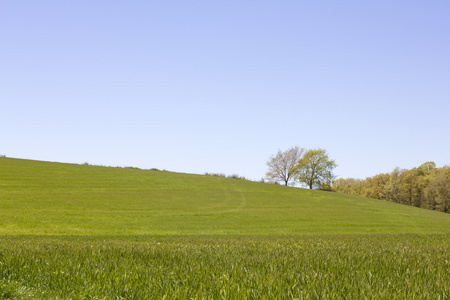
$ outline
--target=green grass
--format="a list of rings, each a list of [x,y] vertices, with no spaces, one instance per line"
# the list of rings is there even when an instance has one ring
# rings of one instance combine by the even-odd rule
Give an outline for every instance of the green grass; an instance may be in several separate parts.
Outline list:
[[[111,168],[0,158],[0,299],[450,299],[450,215],[372,199],[272,185],[227,178],[125,168]]]
[[[197,235],[284,235],[327,234],[402,233],[450,233],[450,215],[378,200],[333,193],[278,186],[228,178],[143,170],[76,165],[0,158],[0,234],[51,235]]]
[[[299,237],[158,237],[116,239],[84,239],[69,237],[46,238],[32,237],[0,237],[0,298],[23,299],[450,299],[450,235],[434,235],[427,237],[420,235],[381,235],[353,236]]]

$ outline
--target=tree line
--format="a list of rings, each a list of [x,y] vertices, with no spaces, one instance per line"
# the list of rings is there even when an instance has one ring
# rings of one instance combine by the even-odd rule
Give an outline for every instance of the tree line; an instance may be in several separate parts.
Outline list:
[[[426,162],[420,166],[412,169],[404,169],[396,168],[390,173],[383,173],[365,179],[343,178],[336,179],[332,183],[331,190],[337,192],[389,201],[443,212],[450,213],[450,167],[448,166],[437,168],[435,162]]]
[[[307,185],[310,189],[317,188],[328,190],[330,190],[332,181],[334,179],[333,170],[337,165],[334,160],[330,159],[326,150],[322,149],[313,149],[309,150],[296,146],[284,151],[279,150],[277,154],[271,157],[267,162],[268,170],[265,177],[272,183],[283,182],[285,186],[298,184]]]
[[[285,186],[299,184],[310,188],[325,190],[372,198],[450,213],[450,165],[438,168],[434,162],[427,162],[417,167],[410,169],[395,168],[391,173],[382,173],[365,179],[343,178],[336,179],[332,171],[337,165],[335,160],[330,159],[326,150],[320,148],[308,150],[296,146],[284,151],[279,151],[267,161],[268,170],[265,178],[271,183],[277,183],[282,182]]]

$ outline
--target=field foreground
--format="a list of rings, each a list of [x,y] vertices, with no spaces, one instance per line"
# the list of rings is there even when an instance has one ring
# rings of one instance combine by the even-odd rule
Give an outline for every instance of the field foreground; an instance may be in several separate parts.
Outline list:
[[[0,298],[5,299],[361,299],[450,299],[450,235],[410,235],[389,235],[290,237],[174,237],[140,236],[123,238],[61,237],[41,237],[9,236],[0,238]]]

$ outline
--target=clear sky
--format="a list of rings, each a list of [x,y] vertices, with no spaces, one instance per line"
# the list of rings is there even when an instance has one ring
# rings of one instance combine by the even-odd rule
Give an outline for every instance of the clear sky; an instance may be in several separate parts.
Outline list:
[[[450,164],[450,3],[446,0],[298,1],[28,1],[0,1],[0,154],[11,157],[64,162],[166,169],[171,171],[202,174],[206,172],[237,174],[258,181],[266,172],[266,161],[276,152],[296,145],[307,148],[325,148],[340,166],[334,172],[341,177],[363,178],[398,168],[412,168],[430,160],[441,166]]]

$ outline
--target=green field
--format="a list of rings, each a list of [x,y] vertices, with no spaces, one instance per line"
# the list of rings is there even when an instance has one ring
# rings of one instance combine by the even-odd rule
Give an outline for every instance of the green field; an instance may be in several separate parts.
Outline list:
[[[126,168],[101,167],[0,158],[0,299],[7,299],[192,299],[346,299],[350,298],[395,299],[449,299],[450,293],[450,215],[383,201],[327,192],[313,191],[228,178]]]

